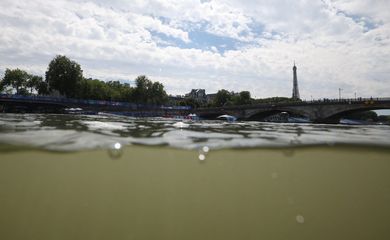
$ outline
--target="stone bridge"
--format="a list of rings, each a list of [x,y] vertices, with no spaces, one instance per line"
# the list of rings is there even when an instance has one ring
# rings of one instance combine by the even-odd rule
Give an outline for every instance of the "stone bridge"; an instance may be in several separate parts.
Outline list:
[[[178,107],[156,106],[119,102],[69,99],[35,96],[26,96],[8,95],[0,94],[0,111],[9,112],[18,112],[63,113],[66,108],[81,108],[85,111],[98,112],[126,112],[133,116],[174,116],[179,115],[184,116],[190,113],[195,113],[200,117],[206,119],[216,119],[218,116],[226,114],[234,116],[241,120],[262,120],[267,117],[283,112],[286,112],[293,116],[300,116],[305,117],[316,123],[338,123],[341,117],[348,113],[355,112],[382,109],[390,109],[390,98],[349,99],[312,101],[308,102],[282,103],[235,106],[230,106],[215,108],[200,108],[191,110],[187,107]]]
[[[213,108],[202,108],[194,110],[195,113],[202,118],[209,119],[214,119],[218,116],[225,114],[232,115],[242,120],[261,120],[272,115],[283,112],[287,112],[291,115],[305,117],[316,123],[338,123],[341,117],[348,113],[355,112],[382,109],[390,109],[390,98],[376,98],[362,99],[357,99],[324,100],[317,101],[288,103],[265,104],[255,105],[236,106]]]

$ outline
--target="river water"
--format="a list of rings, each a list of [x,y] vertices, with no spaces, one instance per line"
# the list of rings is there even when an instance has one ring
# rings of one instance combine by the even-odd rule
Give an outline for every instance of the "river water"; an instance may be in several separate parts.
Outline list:
[[[169,119],[141,119],[104,115],[90,116],[78,115],[0,114],[0,239],[390,239],[390,197],[390,126],[380,125],[349,126],[345,125],[292,124],[252,122],[188,121]]]

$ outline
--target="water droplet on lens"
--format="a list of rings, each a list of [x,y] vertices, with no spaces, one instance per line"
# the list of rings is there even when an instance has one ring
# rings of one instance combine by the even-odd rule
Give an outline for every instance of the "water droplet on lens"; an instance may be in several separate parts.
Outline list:
[[[277,179],[278,178],[278,174],[274,172],[274,173],[271,174],[272,179]]]
[[[120,143],[115,143],[114,145],[114,149],[118,150],[122,148],[120,147],[122,147]]]
[[[206,158],[207,157],[203,154],[199,154],[199,159],[200,161],[204,161]]]
[[[208,153],[210,149],[209,148],[208,146],[204,146],[202,149],[204,153]]]
[[[113,144],[108,151],[109,156],[113,159],[117,159],[121,157],[123,153],[122,144],[118,142],[114,144]]]
[[[303,216],[301,215],[297,215],[296,217],[296,221],[301,224],[305,223],[303,222],[305,221]]]

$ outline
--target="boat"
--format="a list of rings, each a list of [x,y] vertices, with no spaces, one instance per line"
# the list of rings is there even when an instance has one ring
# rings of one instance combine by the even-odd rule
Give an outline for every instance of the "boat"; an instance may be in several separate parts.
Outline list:
[[[228,115],[220,115],[222,116],[218,116],[217,119],[221,120],[225,120],[229,122],[233,122],[237,120],[238,119],[234,116]]]

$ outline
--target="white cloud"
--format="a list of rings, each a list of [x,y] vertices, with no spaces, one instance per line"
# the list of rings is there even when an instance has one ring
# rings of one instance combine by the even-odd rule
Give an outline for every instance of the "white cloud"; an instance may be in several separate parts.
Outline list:
[[[57,54],[64,54],[81,63],[86,75],[106,79],[132,79],[140,74],[146,74],[155,80],[162,81],[170,93],[183,94],[193,88],[205,88],[209,93],[222,88],[236,91],[249,90],[257,97],[276,96],[290,96],[292,85],[292,62],[297,61],[301,95],[306,98],[315,97],[337,97],[337,88],[342,87],[346,96],[353,96],[354,91],[363,96],[386,96],[390,91],[390,21],[385,1],[371,1],[325,0],[321,1],[253,0],[198,1],[194,0],[172,0],[126,1],[122,0],[70,1],[42,1],[1,0],[0,25],[2,32],[0,39],[0,69],[19,67],[43,74],[49,61]],[[217,48],[221,46],[212,42],[205,50],[184,47],[199,39],[190,39],[193,31],[204,31],[219,37],[234,39],[241,43],[235,47],[220,53]],[[166,42],[162,36],[170,37],[172,41]]]
[[[390,20],[389,9],[390,11],[388,0],[361,0],[357,1],[351,0],[330,0],[329,3],[335,7],[349,14],[354,15],[359,15],[364,16],[378,22],[389,22]]]

